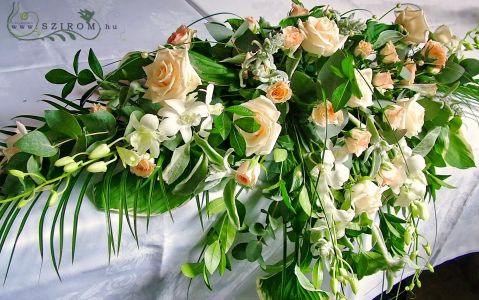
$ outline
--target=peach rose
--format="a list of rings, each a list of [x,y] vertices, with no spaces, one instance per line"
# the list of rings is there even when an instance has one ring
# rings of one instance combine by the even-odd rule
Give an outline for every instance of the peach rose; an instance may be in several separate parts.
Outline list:
[[[156,166],[154,162],[154,159],[149,157],[149,155],[143,155],[142,157],[136,166],[134,166],[130,167],[130,171],[137,176],[145,178],[147,178],[151,175],[154,170]]]
[[[303,22],[299,22],[298,26],[304,36],[302,46],[305,51],[321,56],[332,56],[338,49],[342,48],[348,36],[339,35],[339,29],[336,23],[330,20],[326,17],[317,18],[315,17],[308,17],[307,21]]]
[[[394,104],[386,108],[384,112],[384,121],[390,124],[391,128],[394,130],[406,130],[405,136],[410,138],[411,137],[416,136],[422,131],[422,127],[424,123],[424,118],[425,110],[417,101],[420,95],[421,94],[416,94],[414,97],[410,98],[397,99],[397,104]]]
[[[245,160],[240,166],[237,170],[235,176],[236,181],[240,184],[248,187],[253,186],[257,183],[260,173],[260,165],[257,161],[251,160]]]
[[[322,102],[314,108],[311,115],[311,119],[315,124],[320,126],[325,127],[327,121],[327,124],[332,124],[337,125],[342,124],[344,120],[344,116],[342,111],[334,112],[332,104],[330,101],[327,101],[326,105]]]
[[[435,72],[439,72],[441,69],[445,67],[447,59],[447,49],[440,43],[435,41],[429,40],[424,47],[421,52],[421,53],[426,59],[434,61],[432,63],[434,64],[434,68],[433,68]]]
[[[363,180],[353,185],[351,192],[351,204],[354,208],[356,216],[364,212],[371,216],[377,212],[382,205],[381,198],[385,188],[380,188],[370,180]]]
[[[187,49],[167,49],[165,48],[158,51],[154,62],[144,67],[145,72],[147,76],[146,85],[148,89],[145,94],[144,97],[154,102],[161,102],[170,99],[185,99],[187,94],[195,90],[201,84],[201,80],[196,72],[190,63]]]
[[[375,74],[375,75],[372,82],[373,86],[375,86],[380,93],[384,93],[386,89],[393,89],[394,87],[390,72],[388,70],[387,72],[383,72]]]
[[[384,47],[383,47],[379,53],[382,57],[382,62],[386,64],[392,64],[400,61],[399,57],[396,51],[396,49],[392,41],[388,41]]]
[[[173,45],[183,45],[187,50],[190,46],[191,41],[196,31],[188,28],[188,27],[184,25],[180,25],[174,33],[173,32],[169,38],[168,37],[167,43]]]
[[[293,26],[288,26],[284,28],[283,28],[282,32],[284,40],[283,44],[283,48],[286,49],[290,50],[292,52],[296,51],[296,49],[300,46],[304,39],[304,37],[298,28],[297,28]]]
[[[309,10],[300,5],[293,3],[292,5],[292,9],[291,9],[289,14],[291,17],[304,16],[308,15],[309,14]]]
[[[409,73],[409,79],[402,80],[401,83],[405,85],[411,85],[413,84],[415,80],[415,76],[417,68],[417,66],[412,59],[408,59],[405,63],[403,67],[407,69]]]
[[[354,50],[354,55],[358,57],[366,58],[368,56],[372,53],[373,53],[373,45],[370,43],[363,40],[361,40]]]
[[[349,135],[346,139],[346,145],[348,152],[352,154],[356,154],[356,156],[360,156],[368,147],[371,137],[372,136],[370,132],[366,130],[357,128],[353,128],[349,133]]]
[[[414,10],[408,7],[401,11],[396,11],[396,18],[395,23],[401,25],[406,29],[407,33],[406,37],[404,39],[405,42],[412,44],[417,44],[426,42],[429,29],[425,15],[423,10]]]
[[[274,103],[283,103],[287,101],[291,98],[292,94],[292,90],[290,88],[289,83],[283,81],[279,81],[267,87],[266,92],[266,97],[272,101]]]
[[[400,190],[398,189],[403,185],[407,178],[407,174],[402,166],[397,166],[390,162],[383,162],[376,176],[376,180],[380,186],[389,186],[394,193],[399,194]]]
[[[255,113],[255,121],[260,124],[260,129],[253,133],[244,132],[243,130],[239,129],[238,130],[245,140],[246,144],[246,156],[249,156],[253,154],[262,155],[266,155],[271,152],[278,137],[281,131],[281,125],[277,123],[280,113],[272,102],[268,98],[261,96],[240,105],[249,109]],[[240,116],[234,115],[235,120],[240,118]]]

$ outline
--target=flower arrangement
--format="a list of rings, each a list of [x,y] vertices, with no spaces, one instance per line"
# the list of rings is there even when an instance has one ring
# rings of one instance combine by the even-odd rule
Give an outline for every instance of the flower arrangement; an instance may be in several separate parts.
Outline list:
[[[363,21],[355,18],[353,11],[341,14],[327,6],[317,6],[308,10],[298,1],[293,1],[292,10],[277,26],[262,19],[229,17],[224,23],[210,22],[205,24],[214,41],[200,40],[191,26],[180,26],[163,47],[151,52],[130,52],[120,61],[119,67],[105,74],[92,49],[88,55],[89,68],[79,70],[79,50],[73,59],[73,72],[56,68],[45,75],[48,82],[64,85],[61,96],[49,95],[51,108],[42,117],[25,115],[17,117],[42,122],[38,127],[28,127],[17,121],[16,131],[1,130],[6,135],[1,166],[0,252],[19,212],[25,210],[16,237],[13,250],[33,207],[44,202],[40,225],[40,252],[43,258],[43,226],[46,210],[55,209],[50,238],[52,262],[58,276],[63,247],[63,228],[66,206],[73,188],[81,188],[74,215],[72,248],[74,253],[79,212],[85,195],[106,214],[109,254],[119,254],[123,220],[137,240],[136,218],[166,213],[192,199],[196,200],[200,220],[213,219],[202,241],[204,246],[198,261],[181,265],[181,271],[189,278],[200,276],[210,288],[209,277],[216,272],[222,275],[233,266],[232,259],[257,262],[266,274],[257,281],[259,295],[264,299],[345,299],[344,286],[356,292],[359,279],[383,270],[391,287],[394,273],[407,267],[417,270],[408,290],[420,285],[419,275],[423,267],[433,269],[429,262],[431,247],[418,230],[419,221],[428,219],[428,201],[435,200],[438,188],[451,186],[444,181],[448,177],[435,172],[440,167],[470,168],[475,166],[472,152],[461,132],[462,118],[479,98],[479,60],[463,58],[463,51],[479,48],[477,27],[460,40],[445,25],[431,32],[422,9],[397,6],[395,23],[389,24],[376,17]],[[277,262],[266,262],[262,255],[263,248],[275,238],[283,240],[283,258]],[[253,189],[263,193],[262,211],[249,211],[244,194]],[[89,87],[80,100],[66,100],[77,85]],[[60,246],[56,252],[53,245],[56,226],[60,228]],[[112,211],[118,215],[118,236],[111,223]]]

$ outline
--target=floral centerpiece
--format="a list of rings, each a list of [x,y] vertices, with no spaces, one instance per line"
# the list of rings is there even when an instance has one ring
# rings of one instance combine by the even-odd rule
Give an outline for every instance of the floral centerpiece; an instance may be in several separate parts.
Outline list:
[[[61,96],[49,95],[51,108],[43,116],[23,115],[16,118],[39,122],[38,126],[26,126],[17,121],[16,131],[6,128],[0,179],[1,252],[15,220],[21,218],[7,270],[7,274],[19,236],[35,205],[43,205],[39,229],[40,254],[44,255],[43,231],[46,212],[52,208],[55,212],[50,233],[50,254],[58,277],[64,243],[63,230],[66,208],[73,188],[81,188],[73,219],[72,260],[74,255],[79,213],[85,196],[106,215],[108,254],[120,253],[122,226],[128,226],[134,238],[138,240],[136,219],[168,212],[188,201],[196,201],[200,221],[212,219],[201,242],[204,246],[198,261],[180,266],[184,275],[191,278],[200,276],[210,288],[209,277],[216,272],[222,275],[234,266],[234,260],[257,262],[266,275],[257,280],[258,292],[262,299],[345,299],[345,287],[356,293],[360,278],[383,270],[391,287],[395,273],[407,267],[417,270],[408,289],[420,286],[419,274],[424,267],[434,270],[429,261],[431,246],[418,230],[418,224],[429,217],[428,201],[435,201],[437,189],[451,186],[444,181],[448,177],[435,172],[442,167],[469,168],[475,166],[472,152],[461,132],[462,116],[472,115],[479,96],[478,80],[479,60],[462,57],[464,50],[478,49],[477,27],[460,40],[445,25],[431,31],[422,9],[397,6],[380,18],[374,16],[365,21],[355,18],[354,11],[341,14],[328,6],[317,6],[308,10],[295,0],[289,15],[274,26],[262,18],[229,18],[224,23],[207,22],[206,27],[215,41],[197,39],[193,25],[179,27],[162,47],[153,52],[129,52],[114,70],[105,72],[91,49],[88,55],[89,68],[79,70],[79,51],[74,57],[72,70],[55,69],[45,74],[48,82],[64,85]],[[283,240],[283,255],[280,261],[264,261],[262,250],[273,239]],[[261,211],[251,211],[243,194],[253,188],[263,193]],[[72,100],[67,98],[77,85],[88,88],[80,99]],[[380,20],[395,9],[395,23],[385,23]],[[54,247],[56,228],[60,230],[59,248]],[[112,218],[118,218],[118,234],[112,223]]]

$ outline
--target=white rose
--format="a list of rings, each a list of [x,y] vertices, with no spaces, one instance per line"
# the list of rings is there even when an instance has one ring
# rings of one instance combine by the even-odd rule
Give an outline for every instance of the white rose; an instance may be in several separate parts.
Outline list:
[[[256,161],[248,160],[243,162],[237,170],[236,173],[235,178],[238,183],[243,185],[246,186],[253,186],[256,184],[260,174],[260,164]]]
[[[349,153],[354,154],[356,154],[356,156],[359,156],[367,149],[370,142],[371,136],[372,136],[370,132],[366,130],[355,128],[349,132],[349,136],[346,139],[345,144],[346,142],[346,147]]]
[[[144,68],[147,78],[146,85],[148,89],[144,97],[154,102],[159,102],[170,99],[185,99],[187,94],[195,90],[201,84],[201,80],[196,72],[190,63],[187,49],[167,49],[165,48],[158,51],[154,62]]]
[[[281,125],[277,124],[280,114],[275,105],[267,98],[263,96],[261,96],[240,105],[248,108],[255,113],[254,117],[256,121],[260,126],[259,130],[253,133],[244,132],[243,130],[239,129],[238,130],[245,140],[246,144],[246,156],[249,156],[253,154],[262,155],[266,155],[271,152],[278,137],[281,131]],[[241,117],[240,116],[234,115],[235,120]]]
[[[356,95],[352,95],[347,104],[349,106],[354,108],[361,107],[365,108],[369,106],[373,105],[372,97],[373,93],[372,79],[373,75],[372,69],[368,68],[360,71],[354,70],[356,80],[362,95],[359,99]]]
[[[365,180],[357,183],[352,187],[351,194],[351,203],[355,210],[355,214],[359,215],[364,212],[370,215],[375,214],[382,205],[381,197],[384,189],[379,187],[370,180]]]
[[[397,130],[406,130],[405,136],[410,138],[411,137],[416,136],[422,131],[422,127],[424,123],[424,118],[425,110],[417,101],[420,95],[416,94],[413,98],[405,98],[397,100],[397,104],[394,104],[386,108],[384,115],[384,120],[391,125],[392,129]]]
[[[435,40],[441,43],[447,47],[448,49],[453,51],[457,49],[460,45],[460,39],[455,35],[454,35],[449,27],[445,25],[443,25],[439,26],[433,34],[434,41]]]
[[[339,29],[335,22],[330,20],[326,17],[317,18],[313,17],[308,17],[307,21],[303,22],[299,22],[298,26],[304,36],[302,44],[303,49],[308,52],[322,56],[330,56],[343,46],[347,38],[347,37],[339,34]]]
[[[405,42],[413,44],[417,44],[426,42],[429,29],[425,15],[423,10],[416,10],[406,7],[407,8],[401,11],[396,11],[396,18],[395,23],[401,25],[406,29],[407,33],[406,37],[404,39]]]
[[[424,158],[420,155],[416,154],[412,156],[407,158],[406,161],[407,167],[409,171],[409,172],[414,173],[418,171],[422,171],[426,166]]]
[[[407,178],[406,172],[402,166],[397,166],[390,162],[384,162],[381,166],[376,176],[376,180],[380,186],[389,186],[393,192],[397,194],[400,193],[400,187],[403,185]]]

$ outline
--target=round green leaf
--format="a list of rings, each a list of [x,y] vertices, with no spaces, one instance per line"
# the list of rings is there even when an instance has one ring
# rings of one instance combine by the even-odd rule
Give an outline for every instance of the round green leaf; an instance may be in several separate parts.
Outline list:
[[[37,156],[44,157],[49,157],[53,156],[57,153],[58,149],[52,146],[46,135],[39,131],[32,131],[27,134],[15,143],[15,147],[19,148],[23,152],[32,154]]]

